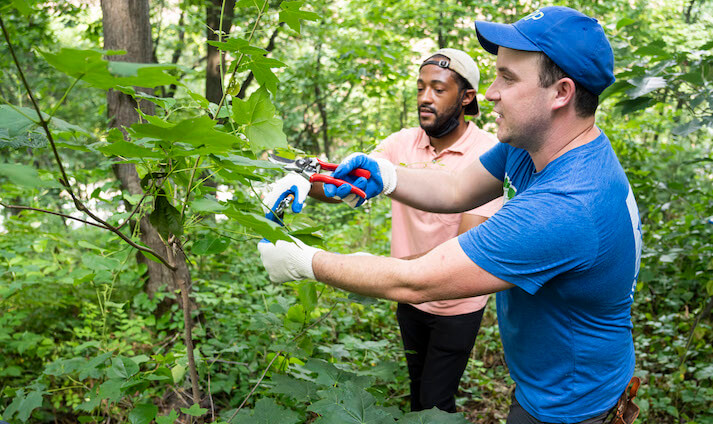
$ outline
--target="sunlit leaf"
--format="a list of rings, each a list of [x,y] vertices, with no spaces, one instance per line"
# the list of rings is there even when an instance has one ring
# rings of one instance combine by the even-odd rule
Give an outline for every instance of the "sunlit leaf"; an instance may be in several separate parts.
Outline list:
[[[666,87],[667,83],[665,79],[661,77],[652,77],[644,76],[626,81],[635,87],[627,91],[627,94],[630,98],[635,99],[650,93],[651,92]]]
[[[275,116],[276,112],[275,108],[270,100],[270,96],[265,88],[261,88],[250,95],[250,98],[246,101],[238,99],[234,99],[232,113],[233,118],[237,124],[241,124],[245,126],[245,133],[251,145],[252,150],[256,151],[281,147],[287,147],[286,137],[282,129],[283,124],[281,120]]]
[[[304,1],[283,1],[280,5],[281,10],[279,14],[279,18],[280,22],[285,22],[290,28],[299,33],[300,31],[300,20],[309,20],[314,21],[319,19],[320,15],[313,12],[299,10],[304,3]]]

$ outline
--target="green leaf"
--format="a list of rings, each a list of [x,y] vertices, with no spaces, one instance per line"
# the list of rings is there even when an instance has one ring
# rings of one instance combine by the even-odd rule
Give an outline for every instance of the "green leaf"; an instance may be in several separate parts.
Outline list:
[[[397,421],[400,424],[428,424],[432,423],[445,424],[466,424],[471,423],[460,413],[449,413],[442,411],[435,407],[431,409],[417,412],[409,412],[402,418]]]
[[[286,137],[282,129],[282,122],[279,118],[275,117],[275,108],[270,99],[267,91],[263,86],[252,94],[247,101],[238,99],[234,99],[232,113],[234,121],[239,124],[245,125],[245,133],[251,145],[251,149],[255,152],[265,149],[272,149],[282,147],[287,147]]]
[[[208,41],[208,44],[216,47],[222,51],[226,51],[236,53],[241,53],[247,55],[265,55],[269,52],[261,48],[250,45],[248,41],[241,38],[231,38],[223,42],[213,41]]]
[[[100,399],[106,399],[110,402],[114,403],[121,399],[122,395],[121,390],[122,380],[110,379],[100,385],[98,394]]]
[[[303,11],[299,9],[304,3],[304,1],[283,1],[280,5],[281,10],[279,14],[279,18],[280,22],[284,22],[292,29],[298,33],[300,33],[300,20],[307,20],[316,21],[321,16],[313,12]]]
[[[307,409],[322,416],[318,422],[333,424],[362,424],[360,423],[380,424],[393,423],[394,419],[392,415],[383,408],[376,406],[374,396],[352,382],[347,382],[339,386],[318,392],[322,399],[310,405]]]
[[[293,424],[301,422],[300,416],[295,412],[284,408],[276,404],[275,401],[269,398],[262,398],[257,401],[253,410],[248,410],[242,409],[238,414],[234,422],[242,424]]]
[[[128,158],[159,158],[164,157],[164,155],[149,148],[122,140],[96,149],[107,156],[118,156]]]
[[[176,208],[171,205],[167,198],[163,195],[158,195],[155,199],[154,206],[154,210],[149,216],[149,220],[159,233],[167,241],[170,235],[170,234],[181,235],[183,234],[183,226],[181,220],[181,214]]]
[[[279,80],[272,70],[272,68],[283,67],[287,65],[277,60],[260,56],[255,56],[252,61],[247,64],[247,68],[251,70],[259,84],[267,89],[274,94],[277,92],[277,86]]]
[[[369,386],[373,378],[366,376],[357,376],[356,374],[346,371],[340,370],[332,364],[320,359],[310,358],[305,365],[305,368],[309,370],[317,373],[316,383],[327,386],[334,386],[346,382],[350,382],[364,388]]]
[[[13,107],[9,105],[0,105],[0,148],[7,146],[15,148],[24,146],[36,148],[48,145],[48,140],[44,131],[39,125],[39,119],[35,109],[26,107]],[[43,118],[48,122],[48,126],[53,131],[55,138],[66,134],[75,135],[91,135],[88,131],[78,126],[57,118],[50,118],[46,113],[42,113]]]
[[[223,213],[230,218],[233,219],[242,225],[254,231],[259,235],[273,242],[280,240],[293,241],[285,232],[284,228],[270,220],[266,219],[264,216],[236,209],[233,205],[231,208],[225,210]]]
[[[175,410],[171,410],[171,412],[166,416],[160,416],[156,417],[156,423],[159,424],[174,424],[175,422],[178,418],[178,414]]]
[[[59,188],[63,187],[59,183],[52,181],[41,180],[36,169],[27,165],[18,164],[0,163],[0,176],[3,176],[9,179],[11,183],[22,187],[33,188]]]
[[[8,419],[17,413],[17,419],[24,423],[28,420],[33,410],[42,406],[43,396],[46,392],[39,390],[35,390],[31,392],[25,397],[24,389],[19,389],[15,394],[15,396],[12,402],[4,412],[3,416]]]
[[[317,303],[317,295],[316,284],[312,282],[304,282],[302,283],[298,283],[298,297],[301,303],[306,311],[312,311],[315,307]]]
[[[302,403],[315,399],[318,387],[315,383],[308,381],[301,380],[288,376],[280,374],[274,374],[270,380],[273,386],[269,390],[271,393],[287,395],[296,401]]]
[[[193,246],[191,250],[194,254],[201,255],[209,255],[214,254],[221,253],[229,247],[230,243],[230,239],[223,237],[202,236]]]
[[[158,407],[152,404],[138,404],[129,414],[129,422],[132,424],[150,424],[151,422],[156,416],[158,412]]]
[[[194,404],[189,408],[180,408],[181,411],[186,414],[194,417],[198,417],[202,416],[208,411],[207,408],[201,408],[198,404]]]
[[[232,135],[215,129],[216,122],[211,119],[207,116],[203,116],[196,118],[191,118],[183,120],[175,124],[162,121],[157,125],[158,122],[131,125],[130,131],[134,137],[138,138],[143,137],[148,137],[167,142],[165,147],[169,148],[175,143],[186,143],[196,147],[203,148],[203,153],[221,153],[229,151],[234,144],[241,144],[241,140]]]
[[[25,0],[12,0],[12,3],[15,7],[22,15],[27,17],[33,13],[32,6]]]
[[[684,137],[696,131],[705,126],[703,121],[699,119],[694,119],[686,123],[679,125],[672,130],[672,134],[680,137]]]
[[[624,19],[620,19],[617,23],[616,28],[618,30],[624,27],[632,24],[637,22],[636,20],[629,18],[622,18]]]
[[[639,110],[645,109],[655,103],[654,99],[650,97],[640,97],[638,98],[625,100],[617,103],[616,106],[621,107],[621,113],[624,115],[635,112]]]
[[[655,90],[666,87],[667,83],[665,79],[661,77],[652,77],[644,76],[628,80],[627,82],[635,86],[626,92],[630,98],[635,99],[645,95]]]
[[[139,372],[139,367],[134,361],[130,359],[125,357],[120,356],[118,357],[112,358],[112,365],[107,374],[108,374],[109,378],[114,378],[127,379]]]
[[[195,212],[204,212],[213,213],[220,212],[226,209],[227,206],[218,202],[215,198],[207,197],[203,197],[195,200],[190,203],[191,209]]]
[[[164,71],[177,69],[177,65],[131,63],[127,62],[110,62],[102,58],[106,55],[115,55],[125,53],[120,51],[105,51],[93,49],[88,50],[68,48],[62,48],[58,53],[39,52],[47,62],[56,69],[72,77],[83,80],[94,87],[106,90],[114,88],[123,92],[133,94],[132,86],[147,87],[151,88],[162,85],[168,85],[177,83],[176,78]]]

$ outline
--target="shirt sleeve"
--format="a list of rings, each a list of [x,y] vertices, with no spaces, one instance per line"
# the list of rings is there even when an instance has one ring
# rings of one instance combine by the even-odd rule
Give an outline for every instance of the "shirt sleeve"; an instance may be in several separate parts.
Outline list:
[[[503,143],[498,143],[492,148],[480,156],[481,164],[495,177],[502,181],[504,180],[509,146]]]
[[[487,221],[458,237],[460,246],[471,260],[486,271],[510,283],[518,286],[530,294],[536,293],[546,282],[567,271],[587,269],[597,256],[599,238],[589,212],[579,203],[567,195],[550,193],[522,193],[506,203],[500,211]]]

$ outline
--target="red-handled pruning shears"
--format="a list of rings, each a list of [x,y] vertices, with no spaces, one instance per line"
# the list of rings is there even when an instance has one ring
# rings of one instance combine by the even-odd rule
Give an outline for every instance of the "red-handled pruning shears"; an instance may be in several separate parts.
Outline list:
[[[270,153],[269,158],[271,162],[283,165],[285,170],[296,172],[309,180],[309,183],[320,182],[337,185],[348,184],[351,188],[352,193],[362,198],[366,198],[366,193],[362,190],[343,180],[334,178],[330,176],[320,173],[321,169],[332,171],[338,167],[338,164],[331,163],[323,161],[317,158],[306,158],[288,159]],[[357,168],[349,174],[358,177],[370,178],[370,171],[365,169]]]

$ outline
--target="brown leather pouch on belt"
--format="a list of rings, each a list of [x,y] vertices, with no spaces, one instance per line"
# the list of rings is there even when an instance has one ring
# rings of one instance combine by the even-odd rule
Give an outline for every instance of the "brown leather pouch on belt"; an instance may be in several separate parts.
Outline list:
[[[636,395],[641,382],[638,377],[632,377],[626,389],[619,399],[613,412],[614,416],[611,420],[607,421],[607,424],[632,424],[638,416],[640,411],[638,406],[633,401]]]

